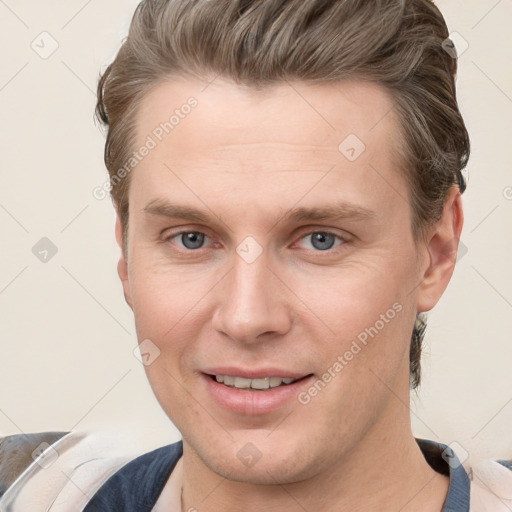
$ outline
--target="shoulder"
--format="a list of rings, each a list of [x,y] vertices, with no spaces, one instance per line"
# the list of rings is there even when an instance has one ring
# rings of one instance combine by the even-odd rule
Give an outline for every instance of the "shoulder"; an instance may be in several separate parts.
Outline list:
[[[112,444],[112,436],[101,432],[88,433],[82,432],[42,432],[14,435],[0,438],[0,510],[46,510],[50,504],[55,512],[83,511],[152,510],[143,504],[149,503],[154,495],[158,494],[182,453],[182,441],[139,455],[118,455],[121,450]],[[119,504],[126,503],[125,507]]]
[[[512,508],[512,461],[496,458],[486,458],[474,453],[471,458],[462,448],[459,453],[460,459],[452,447],[434,441],[416,438],[418,443],[426,459],[435,471],[450,476],[450,485],[444,511],[459,510],[469,510],[469,512],[510,512]]]
[[[139,456],[128,463],[111,476],[94,495],[85,508],[83,512],[106,512],[112,510],[136,511],[141,512],[152,509],[172,471],[183,452],[182,440],[175,443],[161,447]]]
[[[471,481],[471,505],[470,512],[510,512],[512,509],[512,461],[508,460],[492,459],[483,459],[467,468]]]
[[[45,450],[70,433],[68,432],[39,432],[41,433],[17,434],[0,438],[0,497],[4,495],[7,490],[24,472],[32,463],[36,460],[37,456],[41,456]]]

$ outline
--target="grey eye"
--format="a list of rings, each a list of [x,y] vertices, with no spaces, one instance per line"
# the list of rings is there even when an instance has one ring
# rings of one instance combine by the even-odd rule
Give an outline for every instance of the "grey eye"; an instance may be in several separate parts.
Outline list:
[[[193,232],[185,232],[180,235],[180,239],[184,246],[188,249],[196,249],[201,247],[204,242],[205,235],[203,233]]]
[[[327,250],[333,247],[335,240],[336,236],[332,234],[328,233],[319,232],[315,232],[307,236],[311,237],[311,242],[314,248],[321,250]]]

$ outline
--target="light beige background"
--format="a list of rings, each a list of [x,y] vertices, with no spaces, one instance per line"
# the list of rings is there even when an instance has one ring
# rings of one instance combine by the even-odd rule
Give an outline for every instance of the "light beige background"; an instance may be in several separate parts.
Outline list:
[[[110,199],[96,200],[91,191],[107,179],[103,163],[103,135],[93,122],[97,76],[113,58],[127,32],[136,0],[72,0],[68,1],[0,0],[0,31],[3,43],[0,71],[1,148],[0,222],[1,227],[0,282],[1,341],[0,350],[0,435],[48,430],[91,430],[117,434],[114,440],[124,449],[139,452],[179,439],[179,434],[161,410],[148,385],[143,368],[132,352],[136,345],[132,315],[124,300],[116,272],[118,250],[114,240],[114,214]],[[512,175],[511,170],[512,120],[512,0],[444,0],[438,2],[462,50],[458,83],[460,103],[473,142],[468,189],[464,195],[465,223],[462,240],[465,247],[447,292],[429,318],[423,385],[410,404],[415,435],[456,444],[455,451],[473,456],[495,455],[512,458],[512,345],[509,326],[512,315]],[[50,238],[59,251],[44,264],[32,253],[32,248],[42,237]],[[59,48],[45,59],[39,55],[52,49],[52,44]]]

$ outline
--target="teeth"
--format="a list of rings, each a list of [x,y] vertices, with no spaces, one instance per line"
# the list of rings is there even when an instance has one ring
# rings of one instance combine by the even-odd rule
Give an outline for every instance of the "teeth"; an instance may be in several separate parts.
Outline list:
[[[271,388],[279,386],[282,382],[284,380],[278,377],[271,377],[270,380],[270,386]]]
[[[283,384],[286,385],[298,380],[293,378],[270,377],[254,379],[249,379],[241,377],[228,376],[224,375],[216,375],[215,378],[217,382],[225,384],[225,385],[239,389],[245,389],[268,390],[266,389],[277,387]]]
[[[251,387],[251,379],[242,378],[237,376],[234,380],[234,385],[236,388],[245,389]]]
[[[259,379],[252,379],[250,382],[250,387],[254,389],[261,389],[259,390],[269,389],[270,385],[270,378],[263,378]],[[236,384],[236,380],[235,385],[237,388]]]

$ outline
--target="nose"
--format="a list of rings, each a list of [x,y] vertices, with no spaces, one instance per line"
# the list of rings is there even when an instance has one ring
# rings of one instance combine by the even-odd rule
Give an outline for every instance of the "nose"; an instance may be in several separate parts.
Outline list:
[[[285,286],[280,278],[276,277],[277,272],[274,268],[270,269],[268,254],[264,251],[257,259],[250,262],[235,253],[233,267],[222,281],[221,286],[216,287],[216,294],[217,305],[212,321],[214,329],[241,343],[248,344],[261,343],[288,332],[292,323],[292,318]]]

